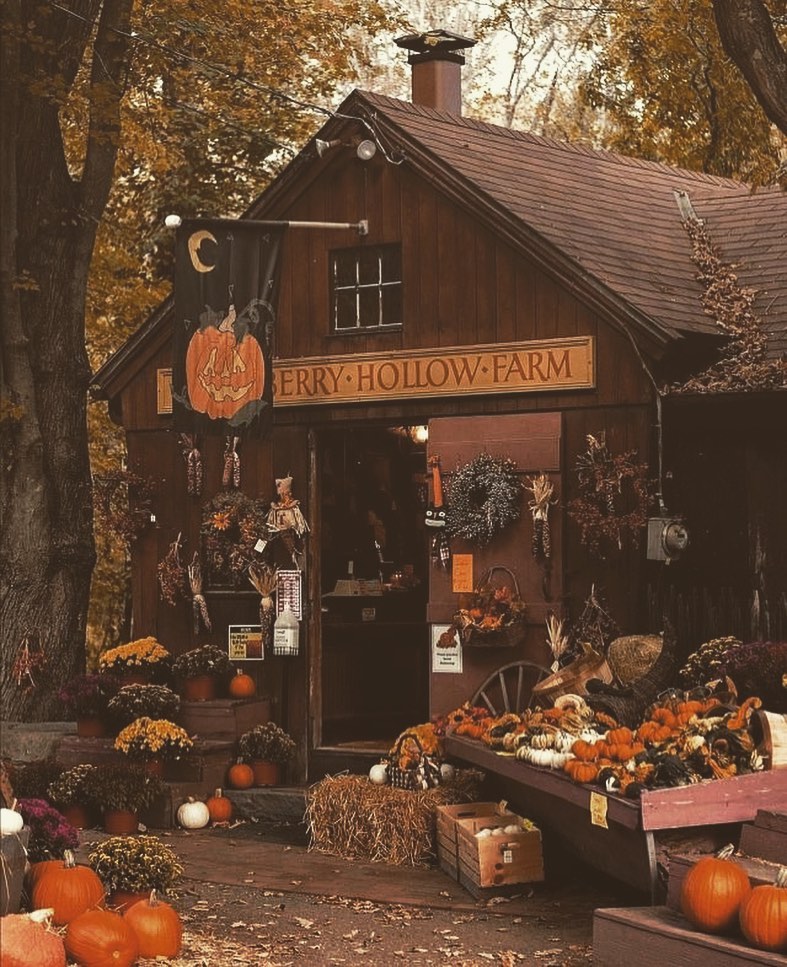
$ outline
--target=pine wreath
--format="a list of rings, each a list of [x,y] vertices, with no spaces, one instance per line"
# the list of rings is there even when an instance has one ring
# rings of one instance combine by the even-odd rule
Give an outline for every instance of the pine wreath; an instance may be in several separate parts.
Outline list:
[[[451,477],[449,495],[446,530],[449,537],[457,537],[482,546],[489,544],[495,536],[520,518],[521,510],[522,484],[516,470],[516,463],[508,458],[495,458],[484,452],[458,469]]]

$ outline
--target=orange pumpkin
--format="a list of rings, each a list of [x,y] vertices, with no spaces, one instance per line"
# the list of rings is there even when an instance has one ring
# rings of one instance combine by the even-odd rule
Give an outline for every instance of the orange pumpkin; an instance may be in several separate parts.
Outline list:
[[[230,681],[228,688],[230,696],[237,698],[248,698],[253,697],[256,693],[256,681],[249,675],[244,673],[239,669],[236,674]]]
[[[62,925],[68,923],[81,914],[103,904],[105,896],[103,884],[98,876],[90,867],[76,864],[73,852],[66,849],[64,860],[46,868],[34,884],[32,890],[32,904],[34,908],[49,908],[53,909],[52,920],[55,925]]]
[[[680,905],[682,913],[693,926],[709,933],[722,933],[731,931],[737,924],[741,905],[751,891],[749,878],[744,869],[733,860],[734,847],[728,844],[714,856],[706,856],[697,861],[686,874],[681,884]]]
[[[227,419],[233,417],[243,406],[262,397],[265,384],[265,367],[261,347],[255,338],[247,334],[238,342],[232,328],[224,331],[214,326],[208,326],[193,333],[187,349],[185,367],[188,396],[194,410],[213,419]]]
[[[756,886],[742,902],[739,913],[741,930],[748,941],[759,949],[770,951],[787,953],[787,868],[781,867],[778,872],[775,883]]]
[[[223,795],[221,789],[217,788],[212,796],[207,799],[206,803],[212,823],[230,822],[233,814],[233,805],[232,801]]]
[[[591,783],[596,779],[599,770],[597,765],[592,762],[579,759],[572,759],[565,763],[564,769],[573,780],[578,783]]]
[[[30,914],[10,914],[3,917],[0,929],[3,967],[66,967],[66,955],[62,939],[55,933],[45,926],[48,911],[38,910]]]
[[[588,762],[596,760],[599,754],[599,750],[596,743],[591,743],[582,739],[578,739],[571,745],[571,751],[578,760]]]
[[[616,745],[623,744],[627,745],[631,743],[634,737],[633,733],[628,727],[621,727],[609,730],[606,734],[605,739],[610,745]]]
[[[159,957],[172,958],[176,957],[180,951],[182,940],[182,924],[179,915],[169,904],[159,901],[153,889],[148,899],[138,901],[125,912],[124,919],[134,932],[138,942],[139,956],[146,958],[155,958]]]
[[[91,910],[78,916],[69,924],[65,937],[65,948],[68,955],[82,967],[132,967],[139,955],[139,945],[135,932],[120,914],[105,910]]]
[[[230,786],[235,789],[247,789],[252,787],[255,781],[253,769],[248,764],[244,763],[240,759],[228,770],[228,781]]]

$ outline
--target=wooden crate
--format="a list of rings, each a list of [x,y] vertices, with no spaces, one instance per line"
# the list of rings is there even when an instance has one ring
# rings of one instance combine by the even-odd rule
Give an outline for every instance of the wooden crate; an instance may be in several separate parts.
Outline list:
[[[495,802],[475,802],[438,806],[436,812],[436,830],[438,863],[443,870],[454,879],[459,880],[457,828],[457,821],[461,819],[470,819],[482,816],[500,815],[500,805]]]
[[[255,726],[270,721],[270,700],[266,698],[255,698],[250,700],[236,699],[220,699],[205,701],[182,701],[177,722],[191,735],[196,735],[201,738],[233,741]]]
[[[475,834],[484,828],[494,829],[520,823],[522,818],[510,812],[497,815],[457,820],[456,824],[460,880],[463,875],[478,887],[485,888],[544,881],[544,871],[541,832],[535,828],[515,833],[479,838]]]

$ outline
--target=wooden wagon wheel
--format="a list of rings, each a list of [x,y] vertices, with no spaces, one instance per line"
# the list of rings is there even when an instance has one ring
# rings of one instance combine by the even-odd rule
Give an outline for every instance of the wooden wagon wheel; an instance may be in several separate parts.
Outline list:
[[[493,716],[514,712],[521,712],[530,705],[534,686],[552,673],[548,668],[527,660],[521,660],[501,667],[486,680],[475,693],[471,701],[474,706],[484,705]]]

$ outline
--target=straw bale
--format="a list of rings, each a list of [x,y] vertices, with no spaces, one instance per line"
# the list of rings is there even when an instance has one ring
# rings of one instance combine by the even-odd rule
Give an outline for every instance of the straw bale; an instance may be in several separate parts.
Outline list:
[[[328,776],[309,789],[307,801],[306,818],[310,839],[310,849],[347,858],[405,866],[427,866],[436,858],[436,806],[478,800],[483,774],[475,770],[457,770],[455,781],[426,790],[413,791],[372,783],[367,776],[349,775]]]

